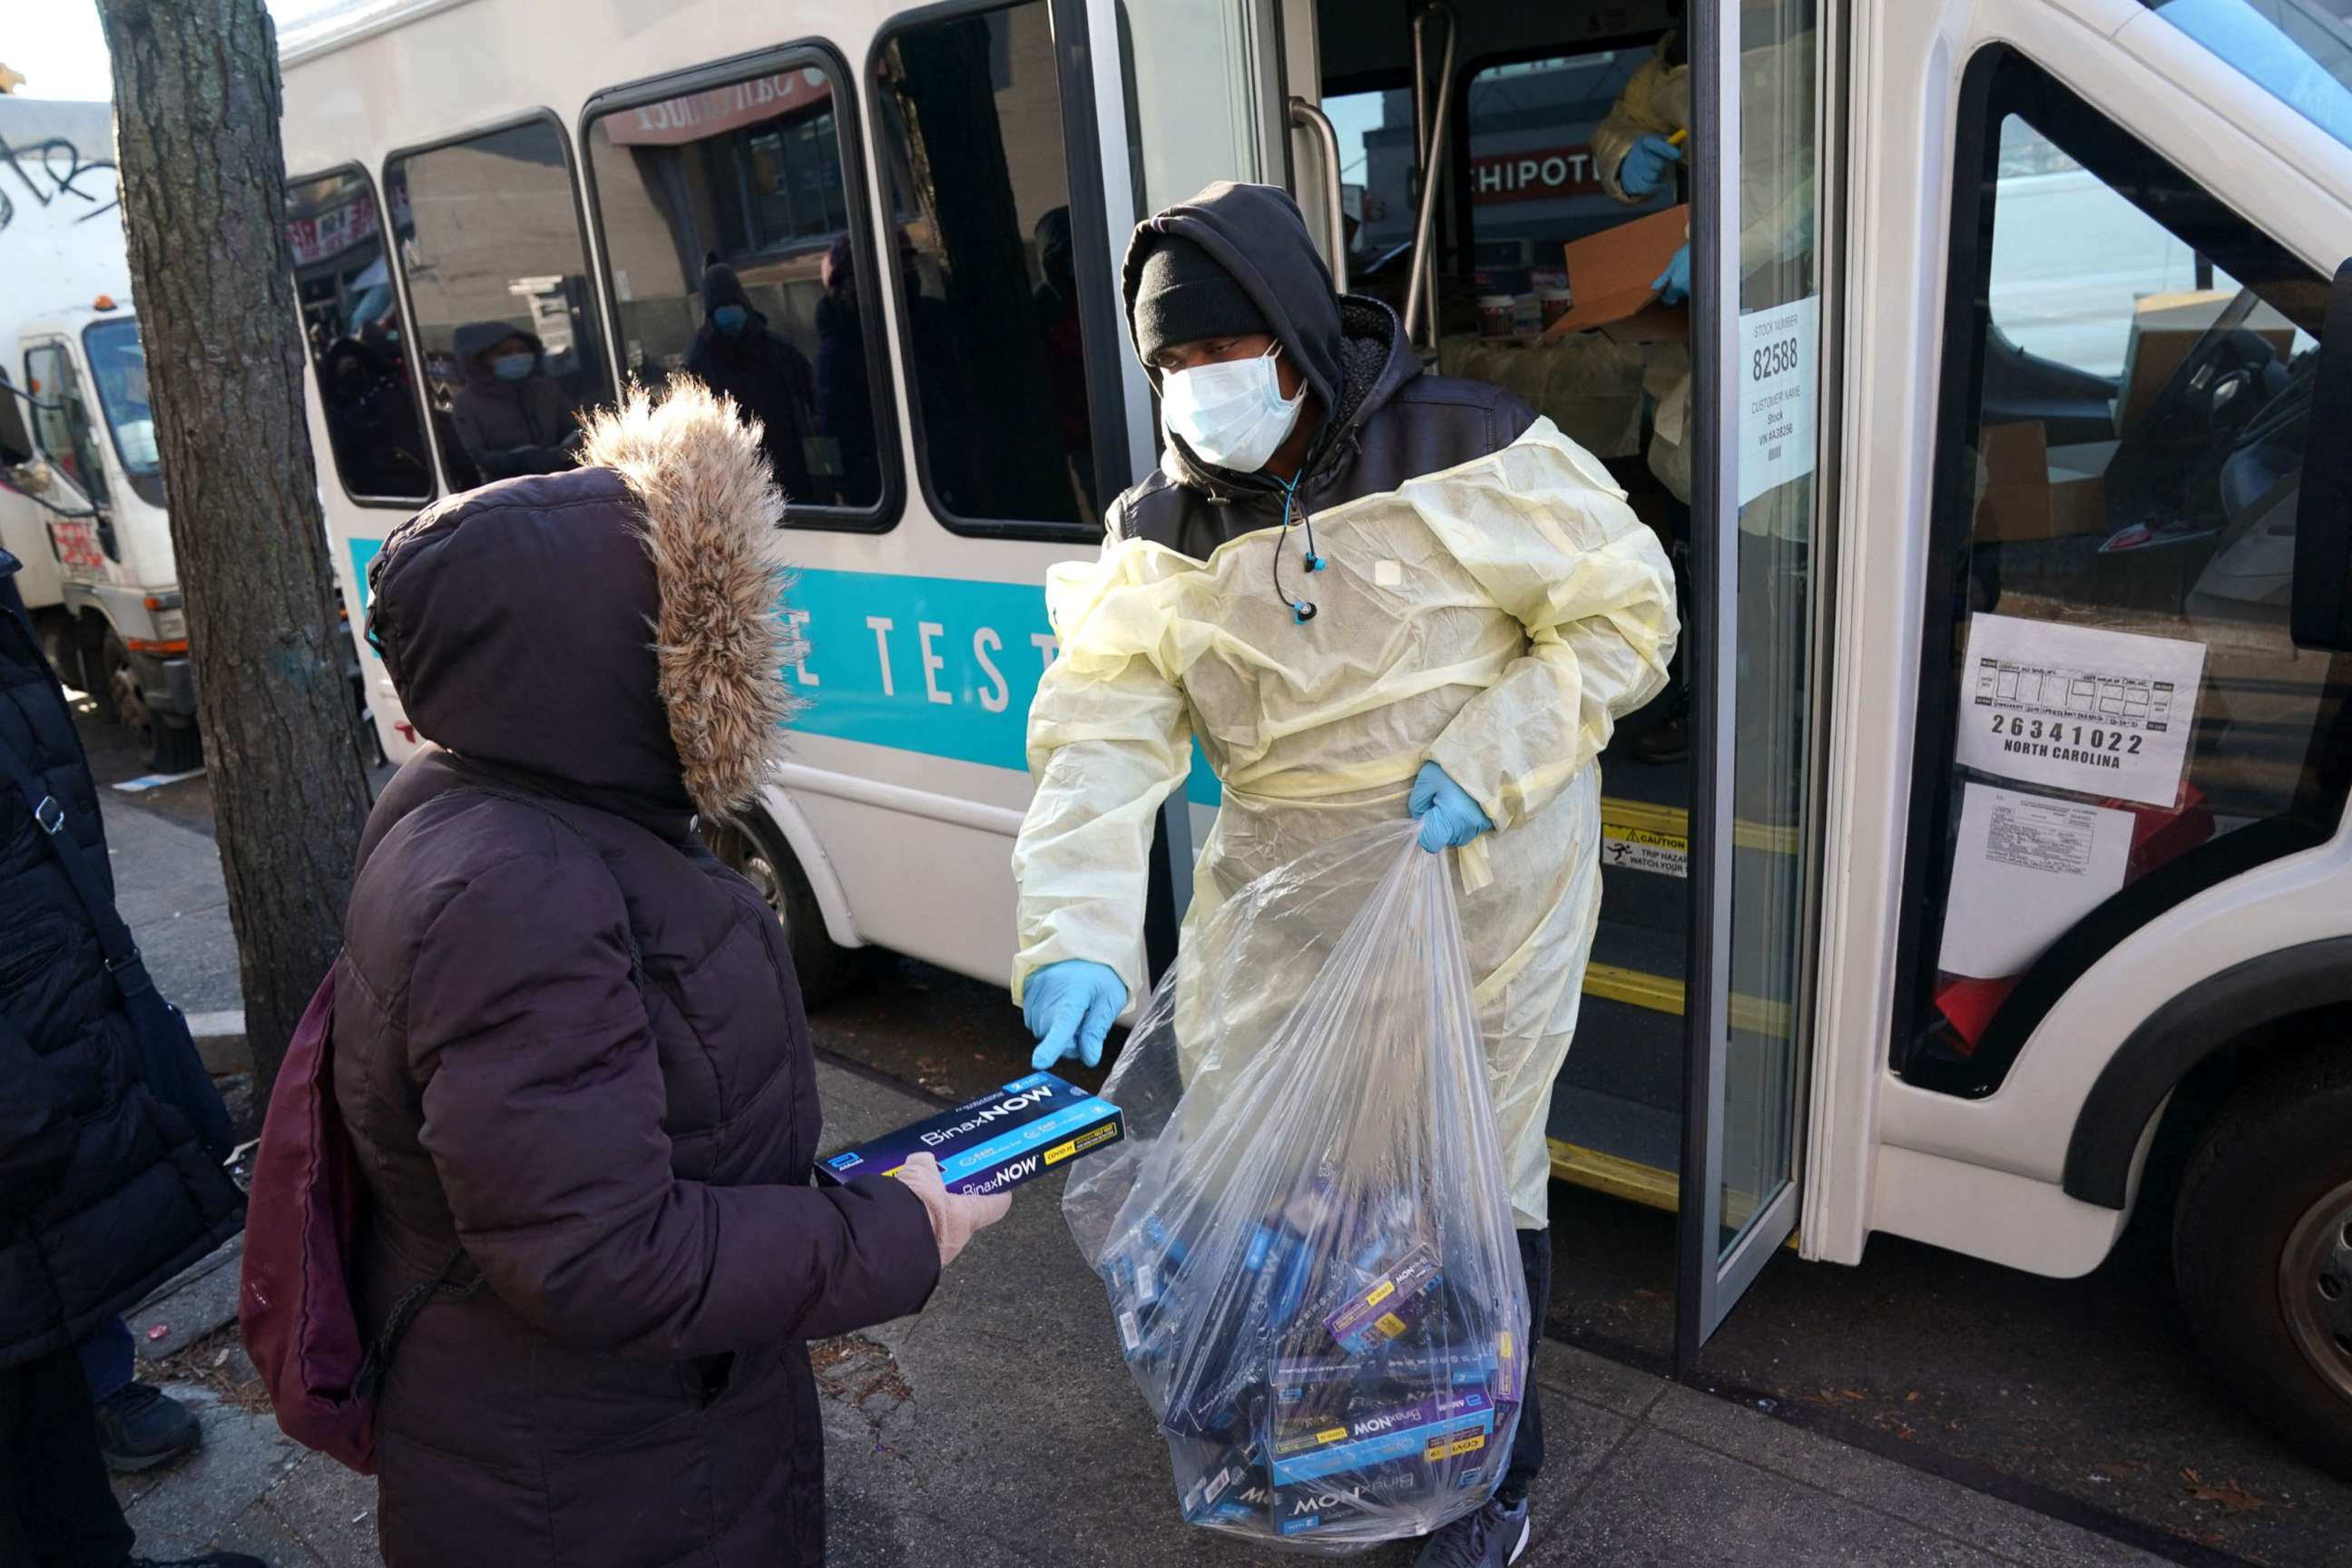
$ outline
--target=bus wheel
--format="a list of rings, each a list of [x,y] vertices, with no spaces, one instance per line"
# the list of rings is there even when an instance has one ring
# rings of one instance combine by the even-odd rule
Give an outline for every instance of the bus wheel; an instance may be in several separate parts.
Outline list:
[[[872,973],[873,950],[846,948],[832,942],[813,889],[791,848],[763,814],[754,810],[740,822],[700,824],[703,837],[716,858],[752,883],[783,928],[804,1005],[813,1007],[839,995]]]
[[[2304,1454],[2339,1475],[2352,1479],[2352,1056],[2335,1051],[2303,1055],[2280,1063],[2238,1090],[2215,1115],[2184,1175],[2175,1229],[2175,1275],[2181,1300],[2200,1345],[2238,1398]]]

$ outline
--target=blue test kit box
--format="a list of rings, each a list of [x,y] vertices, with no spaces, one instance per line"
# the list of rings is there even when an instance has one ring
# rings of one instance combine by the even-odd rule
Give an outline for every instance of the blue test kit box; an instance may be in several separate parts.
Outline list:
[[[1070,1160],[1119,1142],[1124,1137],[1124,1120],[1117,1106],[1048,1072],[1035,1072],[929,1119],[820,1161],[816,1168],[819,1179],[840,1183],[868,1174],[892,1174],[914,1153],[929,1152],[937,1158],[948,1192],[985,1194],[1010,1189],[1045,1173]]]

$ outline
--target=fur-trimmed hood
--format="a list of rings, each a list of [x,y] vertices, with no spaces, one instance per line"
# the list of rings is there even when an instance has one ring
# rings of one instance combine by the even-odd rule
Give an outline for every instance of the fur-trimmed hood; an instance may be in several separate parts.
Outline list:
[[[503,480],[439,502],[394,531],[370,569],[369,629],[412,721],[424,736],[466,758],[520,772],[595,803],[642,816],[730,815],[750,805],[779,750],[793,705],[779,671],[799,656],[782,610],[783,502],[762,450],[761,430],[698,383],[681,378],[659,394],[634,388],[621,405],[591,419],[576,470]]]

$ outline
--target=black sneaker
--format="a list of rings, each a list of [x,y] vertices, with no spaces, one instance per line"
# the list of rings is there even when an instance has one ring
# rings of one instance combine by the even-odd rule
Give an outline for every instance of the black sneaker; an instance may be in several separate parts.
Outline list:
[[[1483,1507],[1429,1536],[1416,1563],[1416,1568],[1506,1568],[1524,1552],[1530,1534],[1529,1503],[1524,1497],[1514,1508],[1490,1499]]]
[[[96,1409],[103,1455],[109,1468],[118,1473],[136,1473],[163,1464],[195,1449],[201,1444],[201,1427],[194,1413],[153,1386],[133,1382],[98,1404]]]
[[[247,1554],[223,1552],[190,1558],[169,1560],[157,1560],[135,1556],[126,1560],[125,1568],[270,1568],[263,1560]]]

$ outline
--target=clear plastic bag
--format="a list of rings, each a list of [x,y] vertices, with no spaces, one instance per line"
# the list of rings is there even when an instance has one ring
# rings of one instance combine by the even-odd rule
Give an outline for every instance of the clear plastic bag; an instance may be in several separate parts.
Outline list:
[[[1428,1532],[1485,1503],[1508,1459],[1525,1384],[1528,1309],[1454,892],[1453,858],[1421,851],[1409,822],[1343,836],[1242,889],[1200,930],[1138,1024],[1102,1092],[1126,1114],[1127,1142],[1073,1171],[1064,1211],[1083,1253],[1107,1286],[1123,1353],[1169,1445],[1186,1518],[1209,1529],[1332,1555]]]

